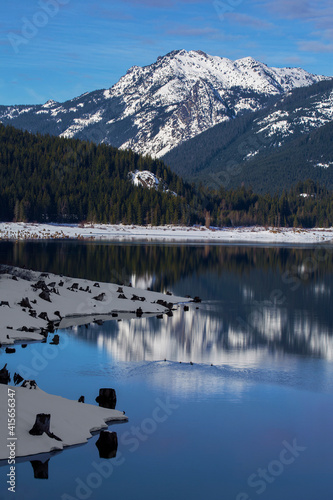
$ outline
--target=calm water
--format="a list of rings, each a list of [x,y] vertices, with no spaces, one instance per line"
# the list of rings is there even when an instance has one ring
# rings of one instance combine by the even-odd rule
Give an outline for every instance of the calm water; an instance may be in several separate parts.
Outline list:
[[[160,291],[169,290],[176,294],[199,295],[204,299],[197,310],[195,304],[185,313],[180,309],[171,317],[115,321],[60,332],[61,345],[31,344],[25,349],[18,346],[15,354],[9,355],[0,350],[0,367],[7,362],[10,372],[18,371],[27,378],[34,378],[42,390],[74,399],[83,394],[87,403],[93,403],[100,387],[115,387],[118,397],[117,408],[126,411],[130,422],[111,426],[118,436],[118,457],[108,460],[100,459],[96,445],[97,434],[85,444],[54,454],[31,458],[43,463],[49,479],[34,479],[34,468],[28,459],[17,464],[17,499],[97,499],[122,498],[128,500],[172,499],[253,500],[331,500],[333,496],[332,475],[333,451],[333,328],[331,298],[333,287],[333,259],[331,250],[233,247],[185,245],[55,243],[0,243],[0,262],[97,280],[123,282]],[[6,489],[7,464],[0,464],[1,500],[14,497]]]

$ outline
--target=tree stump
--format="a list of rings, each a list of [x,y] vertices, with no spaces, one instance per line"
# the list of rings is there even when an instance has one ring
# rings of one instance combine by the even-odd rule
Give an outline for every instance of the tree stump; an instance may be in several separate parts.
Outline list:
[[[99,438],[96,443],[96,447],[98,448],[100,458],[108,459],[116,457],[118,445],[117,433],[115,432],[101,430]]]
[[[50,296],[50,292],[48,291],[43,290],[39,295],[40,298],[46,301],[51,302]]]
[[[50,421],[51,415],[49,414],[45,414],[41,413],[36,415],[36,420],[34,425],[30,431],[29,430],[29,434],[37,436],[37,435],[41,435],[45,432],[48,434],[50,431]]]
[[[20,305],[22,307],[23,307],[27,308],[32,309],[32,307],[30,303],[28,298],[26,296],[25,298],[21,298],[23,299],[17,304]]]
[[[93,297],[93,300],[99,301],[103,301],[106,295],[103,291],[102,293],[97,296]]]
[[[136,311],[136,316],[138,317],[142,317],[143,313],[143,311],[141,307],[139,307]]]
[[[32,428],[28,433],[35,436],[39,436],[43,434],[44,432],[51,438],[61,441],[61,439],[50,432],[50,422],[51,416],[52,415],[48,414],[41,413],[36,415],[36,419],[35,423]]]
[[[110,409],[115,409],[117,400],[116,396],[116,392],[114,389],[110,388],[101,388],[99,391],[99,395],[96,399],[96,402],[98,402],[100,407],[102,407]]]
[[[47,312],[42,312],[37,316],[40,318],[46,321],[49,321],[48,317]]]

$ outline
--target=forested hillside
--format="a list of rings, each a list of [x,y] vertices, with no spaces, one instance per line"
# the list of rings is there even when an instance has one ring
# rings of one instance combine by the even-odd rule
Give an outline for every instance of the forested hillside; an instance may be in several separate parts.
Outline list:
[[[70,222],[91,221],[110,223],[125,223],[162,225],[169,223],[188,225],[201,224],[221,226],[259,225],[282,226],[325,227],[333,225],[333,200],[331,191],[312,181],[300,182],[288,192],[260,195],[243,186],[228,190],[216,181],[214,190],[188,184],[166,167],[162,161],[140,156],[130,151],[124,151],[105,145],[96,145],[90,142],[32,134],[7,126],[0,125],[0,221]],[[164,181],[157,190],[134,185],[127,174],[136,170],[149,170]],[[171,192],[162,192],[166,184]]]
[[[2,220],[57,221],[75,222],[85,220],[92,220],[115,223],[119,222],[145,224],[183,223],[187,224],[203,221],[199,211],[202,204],[193,193],[192,189],[166,167],[161,161],[141,156],[130,151],[122,151],[106,145],[96,145],[90,142],[32,134],[0,125],[0,183],[1,187],[0,216]],[[149,170],[162,178],[175,195],[133,186],[128,177],[128,172],[136,170]]]
[[[219,124],[175,148],[161,159],[184,179],[202,183],[214,187],[217,176],[226,188],[235,188],[243,183],[247,187],[251,186],[256,192],[273,194],[278,190],[288,190],[298,182],[309,178],[333,189],[333,116],[332,112],[333,96],[333,79],[307,87],[294,90],[280,101],[258,112],[245,114],[225,123]],[[324,165],[331,168],[319,168]]]

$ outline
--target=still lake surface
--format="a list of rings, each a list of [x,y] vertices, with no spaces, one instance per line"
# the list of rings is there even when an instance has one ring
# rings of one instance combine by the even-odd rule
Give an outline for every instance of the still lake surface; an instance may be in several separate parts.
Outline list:
[[[333,252],[327,247],[316,249],[130,243],[92,243],[64,242],[0,242],[0,262],[44,271],[102,281],[124,282],[158,291],[169,290],[178,295],[199,295],[203,300],[198,309],[193,303],[187,313],[180,307],[172,317],[112,321],[60,331],[60,345],[30,344],[24,349],[17,345],[16,354],[8,355],[0,348],[0,365],[7,363],[11,374],[17,371],[27,378],[34,378],[41,389],[73,400],[84,394],[86,402],[94,404],[100,387],[114,387],[117,392],[117,409],[126,411],[130,422],[109,426],[118,436],[117,458],[100,459],[96,445],[97,433],[85,444],[54,454],[31,458],[44,463],[44,473],[48,469],[48,479],[35,479],[33,465],[26,459],[17,464],[17,491],[15,496],[18,500],[55,499],[90,499],[162,500],[166,499],[217,500],[331,500],[333,496],[332,466],[333,462]],[[7,464],[0,464],[0,500],[14,497],[6,489]]]

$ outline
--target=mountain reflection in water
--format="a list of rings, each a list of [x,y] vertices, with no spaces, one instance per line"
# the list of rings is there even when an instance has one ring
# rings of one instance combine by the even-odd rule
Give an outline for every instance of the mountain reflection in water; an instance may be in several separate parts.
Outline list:
[[[163,292],[169,290],[178,295],[199,295],[204,300],[199,309],[192,307],[186,313],[179,307],[172,318],[165,317],[161,320],[150,318],[106,322],[103,326],[96,325],[77,328],[77,333],[111,352],[119,360],[131,361],[167,359],[175,361],[187,361],[211,363],[238,362],[243,363],[258,360],[264,352],[274,354],[294,354],[329,359],[333,358],[333,314],[331,304],[331,293],[333,282],[333,250],[328,246],[314,248],[293,248],[198,245],[150,244],[71,242],[0,242],[0,262],[61,274],[101,281],[109,281],[128,284]]]

